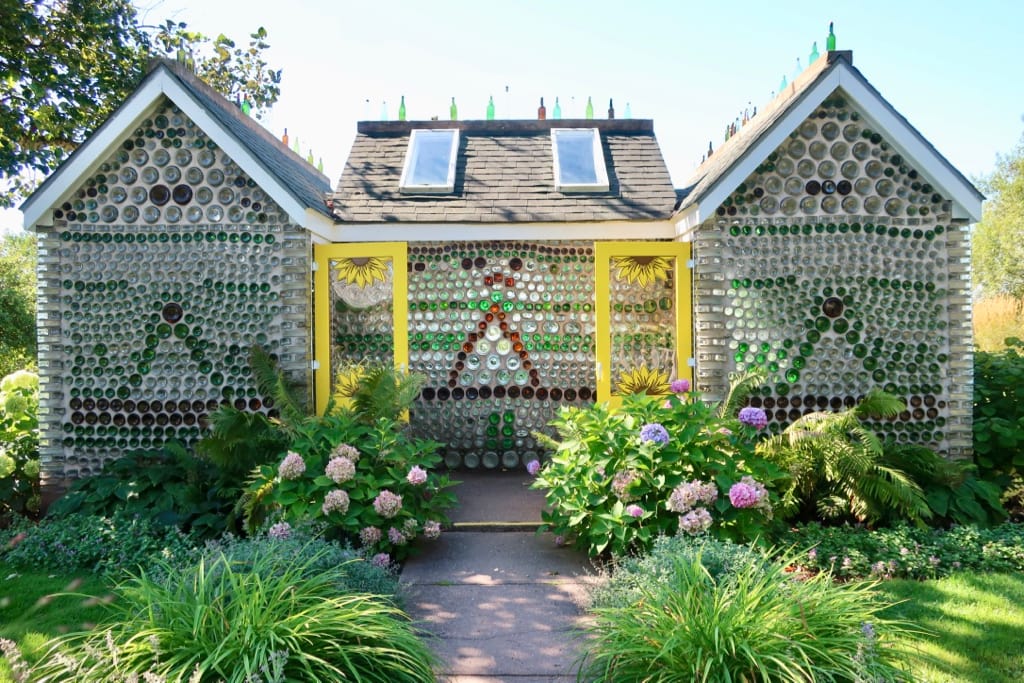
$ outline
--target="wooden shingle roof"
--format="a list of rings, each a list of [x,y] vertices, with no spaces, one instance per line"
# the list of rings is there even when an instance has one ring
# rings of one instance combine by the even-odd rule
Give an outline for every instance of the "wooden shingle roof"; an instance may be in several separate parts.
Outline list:
[[[616,120],[362,122],[333,198],[336,216],[346,222],[359,223],[399,222],[404,223],[486,223],[663,220],[672,215],[676,196],[650,120]],[[415,129],[459,128],[460,146],[457,159],[454,193],[445,195],[409,195],[398,190],[411,133]],[[608,192],[564,193],[554,189],[551,128],[597,128],[600,133],[609,182]]]

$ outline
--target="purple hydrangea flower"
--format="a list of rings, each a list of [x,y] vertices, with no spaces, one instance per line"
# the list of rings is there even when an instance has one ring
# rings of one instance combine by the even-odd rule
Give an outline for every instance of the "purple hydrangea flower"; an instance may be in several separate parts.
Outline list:
[[[371,561],[372,564],[378,567],[386,569],[390,567],[391,563],[391,559],[389,553],[379,553],[374,555]]]
[[[324,502],[322,506],[322,511],[325,516],[333,512],[339,512],[343,514],[348,510],[350,502],[348,493],[342,490],[335,489],[330,491],[326,494]]]
[[[380,492],[373,502],[373,506],[376,512],[385,518],[393,518],[402,509],[402,496],[393,493],[385,489]]]
[[[746,407],[740,410],[738,418],[741,423],[759,430],[763,429],[767,426],[768,422],[767,416],[764,410],[758,407]]]
[[[388,538],[390,542],[394,545],[403,545],[406,543],[407,539],[403,532],[391,526],[388,531]]]
[[[663,444],[668,443],[670,439],[669,433],[664,426],[658,423],[650,423],[643,425],[640,431],[640,440],[645,443],[652,442]]]
[[[418,466],[413,466],[408,473],[406,478],[409,483],[415,486],[422,485],[427,481],[428,475],[425,470]]]
[[[380,529],[376,527],[369,526],[363,528],[359,533],[361,542],[365,546],[370,546],[378,542],[382,539],[382,533]]]
[[[706,483],[700,480],[693,480],[679,485],[673,490],[666,504],[668,510],[680,513],[686,513],[699,504],[710,505],[718,499],[718,490],[714,483]]]
[[[644,513],[644,509],[635,504],[631,504],[625,508],[625,512],[632,517],[637,518],[641,517]]]
[[[680,530],[693,535],[706,531],[711,525],[713,521],[709,512],[704,508],[697,508],[680,516],[679,523]]]
[[[616,472],[613,478],[611,486],[613,492],[618,498],[624,502],[631,500],[633,496],[629,493],[629,489],[640,476],[633,470],[622,471]]]
[[[677,394],[689,392],[691,387],[689,380],[682,378],[674,380],[670,383],[670,391]]]
[[[348,444],[343,443],[338,445],[331,453],[331,458],[342,457],[347,458],[353,463],[357,463],[360,458],[360,452],[354,447]]]
[[[439,522],[435,521],[428,521],[424,523],[423,532],[424,537],[429,540],[435,540],[439,538],[441,534],[441,526]]]
[[[292,533],[292,528],[288,522],[280,522],[273,525],[268,529],[267,534],[268,537],[276,540],[285,540],[291,537]]]
[[[534,459],[529,461],[526,465],[527,472],[532,476],[536,476],[539,472],[541,468],[541,464],[539,460]]]
[[[758,494],[755,488],[745,483],[735,483],[729,490],[729,495],[730,501],[735,508],[748,508],[756,506],[760,500]]]
[[[285,457],[279,465],[279,475],[282,480],[293,480],[297,479],[303,475],[306,469],[306,465],[301,455],[293,451],[288,451]]]
[[[334,482],[340,484],[352,479],[355,473],[355,463],[347,457],[341,456],[331,458],[325,469],[325,474]]]

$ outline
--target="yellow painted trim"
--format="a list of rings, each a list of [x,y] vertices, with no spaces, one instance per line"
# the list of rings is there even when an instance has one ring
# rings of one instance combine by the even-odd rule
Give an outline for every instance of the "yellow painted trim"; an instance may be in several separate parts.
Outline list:
[[[611,315],[610,266],[612,258],[623,256],[661,256],[673,258],[675,270],[673,274],[675,283],[676,357],[677,377],[669,379],[685,378],[693,382],[693,370],[687,361],[692,355],[692,275],[688,263],[692,246],[687,242],[595,242],[595,358],[598,370],[596,384],[598,401],[617,405],[621,403],[621,398],[612,396],[611,355]]]
[[[315,402],[317,412],[322,413],[329,400],[334,369],[331,368],[330,299],[330,260],[341,258],[380,257],[391,259],[393,270],[392,304],[393,308],[393,345],[395,366],[403,369],[408,367],[407,243],[402,242],[368,243],[314,244],[314,258],[317,265],[314,280],[315,341],[314,346],[314,357],[320,364],[314,372]]]

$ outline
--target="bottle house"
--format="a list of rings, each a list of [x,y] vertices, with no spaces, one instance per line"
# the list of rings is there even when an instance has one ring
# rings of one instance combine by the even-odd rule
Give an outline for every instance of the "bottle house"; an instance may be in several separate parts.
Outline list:
[[[928,445],[956,458],[970,453],[972,362],[968,225],[979,218],[982,196],[853,68],[851,52],[827,52],[701,164],[684,189],[674,188],[649,119],[606,118],[563,119],[556,100],[554,119],[459,121],[453,97],[449,121],[361,122],[338,185],[178,64],[160,60],[132,95],[23,205],[27,223],[40,237],[39,320],[43,481],[52,496],[126,450],[158,446],[170,438],[195,443],[209,413],[223,403],[272,414],[276,407],[257,388],[246,359],[252,345],[262,345],[291,377],[305,385],[317,410],[348,391],[362,362],[393,363],[428,377],[410,417],[411,428],[444,444],[445,461],[451,468],[511,469],[544,455],[536,437],[560,406],[615,400],[633,392],[666,393],[671,379],[688,378],[709,397],[721,397],[733,372],[758,369],[767,379],[751,402],[765,408],[776,431],[808,411],[847,407],[874,386],[906,397],[907,408],[897,419],[871,425],[890,439]]]

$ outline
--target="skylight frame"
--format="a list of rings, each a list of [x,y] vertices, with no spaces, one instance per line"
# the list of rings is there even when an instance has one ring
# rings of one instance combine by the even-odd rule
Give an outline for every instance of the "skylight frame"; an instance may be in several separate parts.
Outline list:
[[[606,192],[610,189],[600,133],[597,128],[551,128],[554,184],[556,190],[567,193],[593,193]],[[563,172],[559,151],[559,136],[566,135],[573,137],[581,137],[585,132],[590,138],[594,177],[593,182],[584,182],[568,180],[563,181]]]
[[[459,146],[459,129],[416,129],[411,131],[410,139],[406,154],[399,186],[399,191],[403,193],[422,194],[449,194],[454,192],[456,163]],[[446,176],[444,182],[429,182],[413,183],[420,155],[424,152],[422,142],[427,136],[442,135],[451,136],[448,154]]]

